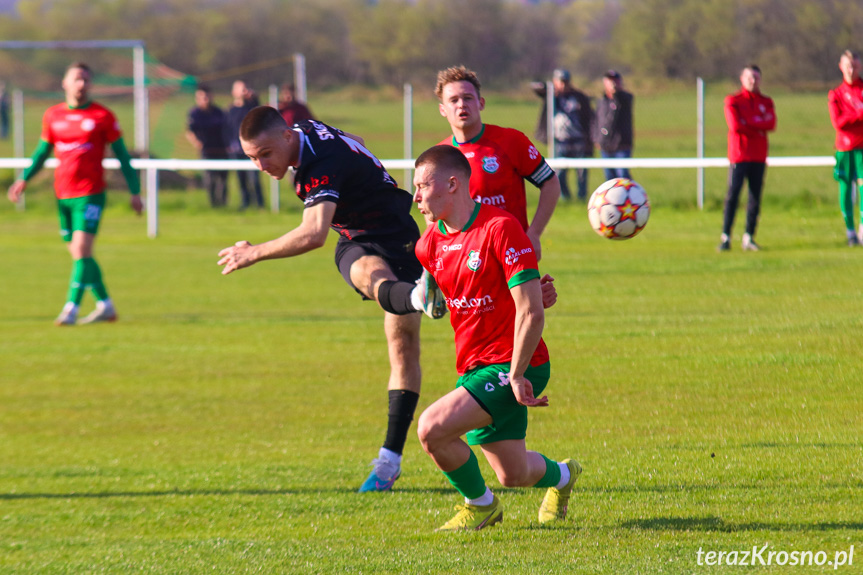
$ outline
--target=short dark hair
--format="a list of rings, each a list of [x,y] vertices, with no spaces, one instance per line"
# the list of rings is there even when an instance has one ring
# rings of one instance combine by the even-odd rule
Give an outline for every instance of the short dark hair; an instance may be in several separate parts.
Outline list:
[[[256,138],[265,132],[276,129],[285,130],[289,128],[284,119],[276,109],[269,106],[258,106],[249,111],[244,118],[240,126],[239,135],[242,140],[250,141]]]
[[[415,163],[415,169],[425,165],[430,165],[436,169],[443,169],[449,172],[455,171],[460,172],[468,181],[471,174],[471,167],[468,161],[462,152],[453,146],[445,145],[437,145],[428,149],[420,154]]]
[[[744,71],[748,69],[758,73],[760,75],[762,75],[762,72],[759,66],[753,63],[747,65],[743,68],[743,72]]]
[[[211,89],[208,85],[204,84],[198,84],[196,87],[196,91],[200,91],[209,94],[211,93]]]
[[[65,73],[67,73],[73,69],[80,69],[86,72],[90,76],[92,77],[92,71],[88,64],[87,64],[82,61],[76,61],[67,66]]]

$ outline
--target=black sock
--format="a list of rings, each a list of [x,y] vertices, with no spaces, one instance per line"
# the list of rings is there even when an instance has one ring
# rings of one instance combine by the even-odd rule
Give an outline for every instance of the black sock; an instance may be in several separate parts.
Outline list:
[[[389,408],[388,427],[385,441],[383,447],[401,455],[403,450],[407,435],[419,398],[419,394],[408,390],[388,390]]]
[[[404,315],[418,311],[413,306],[411,302],[411,292],[417,286],[409,282],[388,280],[382,282],[378,291],[378,302],[385,311],[398,315]]]

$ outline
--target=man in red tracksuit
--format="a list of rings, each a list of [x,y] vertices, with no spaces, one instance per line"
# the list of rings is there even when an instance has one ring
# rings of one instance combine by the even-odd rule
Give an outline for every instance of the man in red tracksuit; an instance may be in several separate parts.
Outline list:
[[[829,93],[828,104],[831,120],[836,132],[836,164],[834,170],[834,177],[839,183],[839,192],[840,206],[843,215],[849,246],[859,246],[863,240],[863,221],[861,221],[859,235],[854,232],[853,196],[852,192],[855,181],[859,192],[863,185],[863,81],[860,77],[861,62],[859,56],[848,49],[841,55],[839,67],[843,75],[843,82]],[[863,213],[863,203],[861,203],[861,213]]]
[[[740,74],[741,90],[735,94],[726,97],[724,109],[728,128],[728,156],[730,163],[728,193],[725,201],[723,229],[719,251],[730,251],[730,235],[744,180],[748,180],[749,190],[746,225],[741,247],[745,251],[757,251],[761,248],[753,240],[758,220],[768,147],[767,132],[775,130],[776,120],[773,100],[760,92],[761,70],[755,65],[747,65]]]

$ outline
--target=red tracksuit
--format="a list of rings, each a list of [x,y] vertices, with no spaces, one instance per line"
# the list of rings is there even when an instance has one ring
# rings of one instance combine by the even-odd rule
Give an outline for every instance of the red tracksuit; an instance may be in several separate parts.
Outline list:
[[[728,160],[733,164],[744,162],[755,162],[764,163],[767,157],[768,149],[767,132],[776,129],[776,118],[772,99],[758,92],[752,92],[742,89],[738,93],[725,97],[725,116],[729,128],[728,139]]]
[[[844,82],[829,92],[828,103],[831,121],[836,131],[835,147],[839,151],[848,151],[858,149],[863,149],[863,81],[859,78],[850,84]]]

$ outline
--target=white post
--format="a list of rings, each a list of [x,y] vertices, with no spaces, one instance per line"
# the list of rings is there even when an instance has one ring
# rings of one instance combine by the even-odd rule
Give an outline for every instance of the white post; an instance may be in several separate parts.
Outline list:
[[[547,92],[546,97],[546,109],[547,113],[546,117],[547,135],[548,157],[552,158],[556,157],[554,133],[554,85],[552,81],[546,81],[546,88]]]
[[[294,74],[295,98],[299,101],[304,103],[308,102],[307,96],[305,59],[303,54],[299,53],[295,53],[293,57],[294,65]]]
[[[134,104],[135,122],[134,144],[136,151],[143,155],[148,154],[149,148],[148,92],[146,85],[145,50],[144,44],[133,47]]]
[[[412,128],[413,123],[412,118],[412,85],[409,83],[404,83],[404,113],[403,120],[404,124],[403,157],[407,159],[413,159],[412,144],[413,137]],[[413,187],[412,182],[412,169],[404,169],[404,180],[402,188],[411,192]]]
[[[14,89],[12,95],[13,117],[13,130],[14,152],[15,157],[21,158],[25,156],[24,129],[24,102],[23,91],[19,89]],[[26,194],[23,194],[15,207],[22,212],[25,208],[25,198]],[[16,178],[21,175],[22,170],[15,170]]]
[[[145,169],[146,183],[146,204],[148,231],[148,237],[153,238],[157,237],[159,225],[158,218],[158,169],[150,167]]]
[[[702,78],[698,76],[697,81],[697,158],[701,161],[704,157],[705,120],[704,113],[704,82]],[[697,169],[697,205],[699,209],[703,209],[704,205],[704,167],[701,164]]]
[[[278,213],[280,209],[280,194],[279,181],[274,178],[270,178],[270,197],[271,211],[274,213]],[[268,87],[269,105],[278,110],[279,86],[272,84]]]

